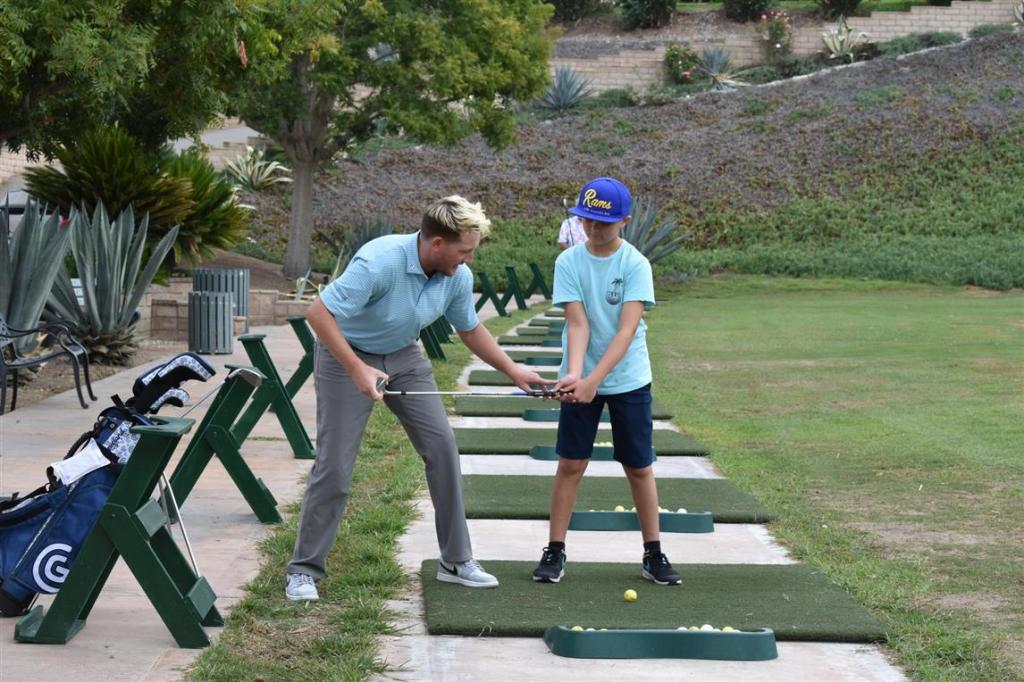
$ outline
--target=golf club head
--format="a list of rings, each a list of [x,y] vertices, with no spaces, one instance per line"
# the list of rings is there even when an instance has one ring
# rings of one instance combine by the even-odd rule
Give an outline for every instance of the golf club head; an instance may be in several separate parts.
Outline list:
[[[261,386],[263,379],[263,375],[260,373],[250,368],[238,367],[229,372],[228,379],[238,376],[247,383],[255,388]]]

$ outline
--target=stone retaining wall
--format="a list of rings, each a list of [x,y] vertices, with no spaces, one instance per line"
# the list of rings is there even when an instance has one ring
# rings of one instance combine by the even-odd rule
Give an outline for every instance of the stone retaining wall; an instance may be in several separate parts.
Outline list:
[[[641,88],[663,82],[665,77],[663,63],[666,46],[671,42],[688,43],[699,52],[705,46],[720,46],[728,50],[736,66],[746,66],[761,63],[765,60],[760,43],[753,38],[749,25],[738,24],[727,30],[708,30],[656,40],[582,40],[564,39],[557,41],[550,65],[552,73],[558,66],[567,66],[590,80],[592,90],[597,92],[617,88]],[[925,32],[948,31],[965,34],[973,27],[984,24],[1013,23],[1013,0],[953,0],[951,6],[913,6],[909,12],[877,12],[868,17],[853,17],[847,22],[852,29],[866,33],[872,42],[882,42],[896,37]],[[821,36],[827,24],[823,23],[796,27],[793,38],[793,53],[798,56],[809,56],[824,49]]]
[[[153,285],[144,296],[139,308],[140,316],[138,330],[140,337],[162,340],[187,341],[188,323],[188,292],[192,290],[192,279],[187,277],[181,278],[171,278],[167,286]],[[251,289],[250,294],[249,326],[285,325],[290,316],[305,315],[310,302],[282,298],[282,294],[275,290],[265,290]],[[235,335],[244,333],[245,317],[235,316]]]

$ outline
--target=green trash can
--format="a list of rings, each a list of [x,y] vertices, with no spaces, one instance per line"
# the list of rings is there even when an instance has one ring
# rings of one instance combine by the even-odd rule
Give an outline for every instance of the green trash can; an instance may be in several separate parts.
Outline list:
[[[234,305],[232,293],[226,292],[193,291],[188,293],[188,347],[190,351],[202,354],[229,354],[233,352],[233,319]]]
[[[194,268],[193,273],[193,291],[206,292],[230,293],[235,307],[233,315],[243,316],[245,320],[245,332],[249,332],[249,322],[250,308],[249,304],[250,272],[249,268]]]

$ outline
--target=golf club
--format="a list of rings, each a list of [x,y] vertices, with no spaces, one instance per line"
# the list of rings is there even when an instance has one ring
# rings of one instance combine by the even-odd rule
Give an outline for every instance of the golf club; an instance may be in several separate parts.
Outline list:
[[[468,391],[400,391],[387,389],[385,379],[379,379],[377,383],[377,390],[382,391],[384,395],[405,396],[433,395],[471,397],[500,397],[521,396],[554,398],[563,392],[543,389],[537,389],[529,391],[499,392],[492,391],[488,392],[467,390]]]

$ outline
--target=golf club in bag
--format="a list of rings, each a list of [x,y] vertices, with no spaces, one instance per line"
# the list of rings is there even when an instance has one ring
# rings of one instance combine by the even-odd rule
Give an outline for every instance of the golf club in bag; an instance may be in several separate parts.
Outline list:
[[[206,381],[216,371],[198,355],[185,352],[140,377],[135,383],[132,397],[126,402],[113,395],[114,405],[103,410],[92,428],[77,439],[64,459],[53,463],[46,469],[47,483],[21,498],[17,493],[0,501],[0,616],[17,616],[26,612],[39,593],[56,593],[64,582],[83,543],[90,532],[122,469],[141,438],[130,431],[133,426],[153,424],[147,416],[166,404],[183,405],[189,396],[179,385],[188,380]]]

